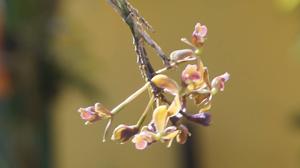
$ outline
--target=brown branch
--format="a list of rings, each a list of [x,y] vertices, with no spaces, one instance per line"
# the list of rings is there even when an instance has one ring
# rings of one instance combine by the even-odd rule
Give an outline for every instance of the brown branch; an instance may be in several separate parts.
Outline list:
[[[138,56],[138,63],[143,66],[146,66],[150,71],[153,70],[146,53],[144,46],[144,41],[153,48],[154,48],[157,54],[159,55],[163,62],[166,67],[170,67],[169,59],[160,47],[151,37],[145,30],[145,28],[151,31],[153,31],[152,27],[151,26],[144,18],[140,16],[138,12],[135,8],[131,6],[127,0],[108,0],[108,1],[116,11],[120,14],[123,19],[128,25],[132,33],[134,39],[134,43],[136,47],[136,51]],[[147,73],[154,73],[154,71],[150,72]]]
[[[151,31],[153,31],[152,27],[150,25],[144,18],[139,15],[137,10],[131,6],[127,0],[108,0],[108,1],[116,11],[118,13],[119,13],[122,18],[124,22],[126,22],[130,29],[132,34],[135,47],[135,51],[136,51],[138,63],[143,77],[145,80],[150,81],[155,74],[156,74],[150,62],[145,48],[144,43],[145,42],[153,48],[154,48],[157,54],[159,55],[167,69],[168,68],[170,67],[170,61],[158,44],[155,42],[145,30],[145,28]],[[154,93],[156,97],[160,95],[159,94],[161,90],[152,84],[151,83],[153,93]]]

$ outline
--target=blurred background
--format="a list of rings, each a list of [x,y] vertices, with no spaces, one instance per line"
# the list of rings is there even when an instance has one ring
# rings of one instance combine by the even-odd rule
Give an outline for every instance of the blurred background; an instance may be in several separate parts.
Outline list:
[[[104,0],[0,0],[0,168],[110,168],[126,167],[202,168],[300,168],[300,162],[300,0],[232,0],[220,1],[198,0],[153,0],[149,1],[129,0],[152,25],[157,32],[152,36],[166,52],[187,47],[179,41],[181,37],[190,37],[194,24],[200,22],[208,25],[208,39],[203,59],[213,76],[228,71],[232,77],[226,86],[225,92],[216,96],[212,110],[213,124],[209,127],[198,127],[190,125],[193,135],[186,145],[173,144],[173,148],[167,149],[163,144],[156,144],[144,152],[135,150],[133,144],[119,145],[113,142],[101,143],[101,136],[106,123],[102,122],[85,127],[76,110],[99,101],[111,109],[143,84],[136,62],[136,58],[129,30],[120,18]],[[135,101],[118,116],[113,126],[119,123],[134,124],[146,103],[146,95]],[[149,47],[149,54],[155,68],[163,67],[160,61]],[[174,76],[181,71],[171,71]]]

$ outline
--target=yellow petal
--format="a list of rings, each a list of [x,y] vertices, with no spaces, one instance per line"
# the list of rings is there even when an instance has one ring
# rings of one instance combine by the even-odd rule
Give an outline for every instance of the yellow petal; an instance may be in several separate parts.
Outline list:
[[[179,88],[176,82],[167,76],[162,74],[161,74],[154,76],[151,80],[156,86],[174,95],[178,94]]]
[[[198,61],[197,67],[198,71],[201,75],[203,75],[205,68],[205,67],[202,61],[201,60],[200,58]]]
[[[205,104],[199,111],[199,113],[204,112],[206,112],[210,110],[211,108],[211,103],[209,102]]]
[[[203,79],[206,84],[208,87],[209,88],[211,89],[211,83],[210,83],[208,70],[205,66],[203,74]]]
[[[171,140],[175,138],[180,132],[181,131],[178,130],[168,133],[162,137],[160,137],[164,140]]]
[[[126,129],[125,125],[121,125],[123,124],[119,125],[118,128],[117,126],[113,132],[113,134],[111,138],[113,140],[120,140],[121,139],[121,135],[122,131],[124,131]]]
[[[172,143],[174,139],[180,132],[179,130],[175,130],[177,131],[170,132],[163,136],[162,139],[163,140],[168,142],[167,146],[168,148],[171,147]]]
[[[155,126],[158,133],[162,133],[165,128],[167,124],[167,119],[168,121],[167,114],[168,116],[167,106],[163,105],[164,106],[160,106],[155,109],[153,113],[153,121]]]
[[[173,101],[169,107],[168,110],[168,115],[169,117],[174,116],[181,110],[181,105],[180,96],[178,95],[176,95]]]

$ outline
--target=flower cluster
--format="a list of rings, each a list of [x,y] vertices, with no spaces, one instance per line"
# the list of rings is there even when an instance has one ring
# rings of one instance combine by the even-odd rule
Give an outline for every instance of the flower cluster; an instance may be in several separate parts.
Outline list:
[[[205,126],[210,125],[211,117],[209,112],[211,108],[211,104],[213,96],[220,92],[224,91],[225,84],[229,79],[229,75],[227,72],[216,77],[211,80],[209,78],[208,68],[205,66],[200,57],[205,42],[207,38],[207,26],[197,23],[194,31],[192,34],[191,42],[185,38],[181,40],[189,45],[190,49],[185,49],[173,51],[170,55],[171,67],[177,67],[178,64],[187,62],[191,62],[193,64],[187,64],[182,72],[178,82],[164,74],[163,73],[166,69],[159,70],[155,76],[140,89],[111,111],[105,108],[102,104],[98,103],[93,106],[79,109],[81,117],[88,124],[101,119],[110,119],[126,105],[134,99],[141,93],[153,85],[161,90],[158,95],[153,95],[150,100],[144,112],[136,125],[128,125],[122,124],[115,128],[111,139],[118,142],[123,143],[131,140],[137,149],[142,150],[146,148],[150,145],[156,142],[166,143],[169,148],[175,139],[180,144],[184,144],[191,135],[187,127],[183,124],[182,119],[184,118],[189,121]],[[198,109],[196,113],[192,113],[188,112],[187,103],[191,99],[197,108]],[[152,118],[147,125],[143,125],[147,115],[153,106],[155,106],[152,114]],[[168,101],[167,97],[172,97],[172,101]]]

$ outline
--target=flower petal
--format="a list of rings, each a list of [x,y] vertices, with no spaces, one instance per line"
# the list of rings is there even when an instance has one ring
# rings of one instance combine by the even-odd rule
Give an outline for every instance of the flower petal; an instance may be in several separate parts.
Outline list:
[[[230,76],[230,74],[226,72],[227,73],[221,74],[223,75],[218,76],[213,79],[211,84],[213,89],[215,89],[217,91],[224,91],[225,86],[225,82],[227,82],[229,80]]]
[[[96,103],[95,106],[95,112],[102,118],[110,118],[112,114],[111,113],[104,105],[100,103]]]
[[[135,146],[138,150],[142,150],[146,148],[147,146],[155,141],[154,137],[155,135],[151,132],[147,131],[143,131],[138,134],[133,137],[132,141],[134,144],[135,142]]]
[[[190,49],[183,49],[181,50],[177,50],[173,51],[170,55],[170,60],[173,62],[181,62],[195,60],[196,58],[194,54],[194,51]]]
[[[204,106],[200,108],[199,112],[201,113],[202,112],[206,112],[210,110],[211,108],[211,102],[206,102],[208,103],[204,104]]]
[[[162,74],[157,74],[159,75],[154,76],[151,80],[156,86],[160,88],[165,90],[165,91],[170,93],[174,95],[178,94],[179,88],[176,82],[172,79],[167,76]]]
[[[175,130],[172,128],[168,127],[165,131],[164,136],[161,137],[161,140],[164,142],[168,142],[167,146],[168,148],[172,146],[171,145],[174,139],[180,132],[178,129],[177,131],[175,126]],[[168,128],[170,128],[169,132],[168,129]]]
[[[211,93],[209,92],[205,92],[207,93],[193,93],[192,96],[193,100],[194,98],[195,104],[199,105],[209,100],[211,96]]]
[[[203,79],[206,84],[207,85],[210,90],[211,88],[211,83],[210,83],[208,70],[205,66],[204,68],[203,75]]]
[[[146,140],[140,139],[142,140],[137,141],[135,144],[136,149],[141,150],[143,150],[147,147],[148,143]]]
[[[186,126],[185,126],[181,124],[179,127],[180,131],[180,132],[176,137],[176,141],[180,144],[185,144],[187,140],[188,137],[192,135],[191,134]]]
[[[205,126],[209,126],[211,121],[211,117],[210,113],[205,112],[205,113],[203,112],[199,112],[201,113],[195,114],[193,115],[188,118],[189,120],[202,125]]]
[[[122,142],[120,143],[123,143],[127,141],[136,134],[137,134],[139,130],[137,126],[135,125],[130,126],[122,124],[115,128],[115,131],[114,129],[113,134],[111,138],[113,140],[117,140]]]
[[[97,121],[101,119],[102,118],[98,115],[97,114],[95,111],[95,110],[94,106],[89,106],[91,107],[82,108],[78,109],[78,111],[80,114],[81,119],[87,122],[85,123],[87,124],[92,123]]]
[[[205,37],[207,34],[208,30],[206,26],[207,25],[202,25],[201,28],[200,33],[199,31],[199,35],[202,37]]]
[[[192,34],[192,42],[195,46],[200,47],[202,46],[205,41],[207,34],[208,31],[206,26],[204,25],[199,24],[201,23],[197,23],[195,26],[195,28]]]
[[[181,78],[182,82],[186,85],[187,89],[190,91],[197,89],[198,89],[205,86],[205,83],[203,79],[204,74],[205,70],[204,66],[200,60],[199,61],[198,65],[190,65],[192,64],[187,65],[185,69],[182,71]]]
[[[168,116],[167,106],[163,105],[161,106],[159,106],[154,110],[153,115],[153,122],[158,133],[162,133],[166,126],[167,124],[168,118],[167,114]]]
[[[200,78],[202,78],[200,73],[199,73],[197,65],[194,65],[188,64],[182,72],[181,78],[183,82],[187,85],[191,84],[192,82],[196,82],[200,80],[202,79]]]
[[[175,138],[180,132],[179,130],[175,130],[177,131],[170,132],[160,138],[166,141],[168,141]]]
[[[169,107],[168,108],[168,115],[169,117],[176,116],[179,112],[181,109],[181,105],[180,96],[178,95],[176,95],[173,101]]]

